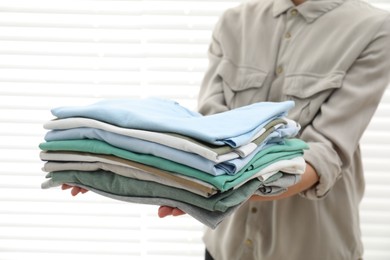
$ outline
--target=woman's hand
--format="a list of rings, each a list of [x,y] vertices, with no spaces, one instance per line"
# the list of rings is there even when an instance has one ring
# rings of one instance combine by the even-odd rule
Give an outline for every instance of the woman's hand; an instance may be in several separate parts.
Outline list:
[[[89,191],[86,189],[75,186],[71,186],[66,184],[62,184],[62,187],[61,185],[62,190],[72,189],[71,192],[72,196],[75,196],[80,193],[84,194],[85,193]]]
[[[309,189],[315,185],[316,185],[319,180],[319,177],[316,171],[311,165],[307,163],[305,172],[302,176],[302,177],[301,181],[294,185],[290,187],[289,187],[287,191],[279,195],[273,196],[262,196],[256,195],[252,196],[250,200],[253,201],[266,201],[283,199],[289,197],[296,195],[301,192],[306,190]]]
[[[158,216],[161,218],[163,218],[167,216],[178,216],[186,214],[186,213],[181,210],[180,209],[166,206],[160,206],[158,210]]]

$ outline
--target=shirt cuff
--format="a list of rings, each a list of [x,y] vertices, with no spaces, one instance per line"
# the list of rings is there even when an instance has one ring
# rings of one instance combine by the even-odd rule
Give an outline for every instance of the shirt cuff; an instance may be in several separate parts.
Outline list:
[[[305,161],[313,167],[316,171],[319,177],[319,181],[311,188],[300,193],[300,197],[301,196],[308,199],[315,200],[321,199],[325,197],[331,189],[335,183],[341,176],[341,163],[339,157],[336,152],[332,149],[330,149],[323,144],[319,143],[309,143],[309,150],[305,150],[304,157]]]

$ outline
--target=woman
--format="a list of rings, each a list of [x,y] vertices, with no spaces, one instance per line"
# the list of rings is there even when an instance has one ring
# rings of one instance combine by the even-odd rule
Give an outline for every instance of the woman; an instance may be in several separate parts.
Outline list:
[[[301,124],[300,138],[307,142],[311,148],[304,155],[307,165],[303,180],[282,195],[270,198],[255,196],[215,230],[207,230],[204,239],[207,249],[207,259],[264,259],[277,260],[281,259],[298,260],[356,260],[362,258],[363,252],[359,224],[359,205],[364,192],[364,178],[359,146],[359,140],[373,115],[388,84],[390,71],[390,15],[358,0],[254,0],[225,12],[214,29],[212,42],[209,49],[209,65],[199,95],[199,111],[204,114],[218,113],[255,102],[294,100],[296,105],[288,116]],[[161,206],[159,212],[160,217],[184,214],[180,210]]]

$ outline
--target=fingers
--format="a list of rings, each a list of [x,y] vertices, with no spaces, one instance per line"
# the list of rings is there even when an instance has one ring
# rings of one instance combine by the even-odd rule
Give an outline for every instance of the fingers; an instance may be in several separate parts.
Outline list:
[[[186,214],[186,213],[181,210],[177,208],[173,208],[172,212],[172,216],[178,216]]]
[[[62,184],[61,188],[62,190],[66,190],[71,188],[74,187],[66,184]]]
[[[80,193],[84,194],[85,193],[89,190],[75,186],[68,185],[66,184],[62,184],[62,187],[61,185],[62,190],[72,189],[71,192],[72,196],[75,196],[79,194]]]
[[[161,218],[163,218],[167,216],[172,215],[173,209],[172,207],[164,206],[160,206],[158,210],[158,216]]]
[[[75,186],[73,186],[71,192],[72,196],[75,196],[79,194],[80,193],[84,194],[85,193],[89,190],[86,190],[86,189]]]
[[[163,218],[167,216],[178,216],[186,214],[186,213],[181,210],[177,208],[174,208],[166,206],[160,206],[158,210],[158,216],[161,218]]]
[[[76,186],[72,188],[71,192],[72,196],[75,196],[81,192],[81,188],[80,187],[76,187]]]
[[[83,188],[80,188],[80,192],[83,194],[87,192],[88,192],[88,190]]]

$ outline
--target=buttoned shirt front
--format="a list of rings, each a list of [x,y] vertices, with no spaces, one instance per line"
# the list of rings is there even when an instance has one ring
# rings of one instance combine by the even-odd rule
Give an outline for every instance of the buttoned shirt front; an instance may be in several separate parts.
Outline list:
[[[226,11],[215,27],[209,51],[209,67],[205,75],[199,95],[199,111],[204,114],[217,113],[260,101],[277,101],[294,100],[295,106],[289,113],[289,117],[301,124],[300,137],[309,144],[310,148],[304,155],[305,160],[314,167],[319,176],[318,185],[298,195],[278,201],[245,203],[229,220],[224,221],[215,231],[208,230],[204,238],[207,248],[216,259],[253,259],[326,260],[359,259],[363,253],[359,224],[359,205],[364,192],[364,180],[359,141],[377,107],[389,81],[390,61],[390,21],[388,13],[359,0],[309,0],[296,7],[290,0],[253,0]]]

